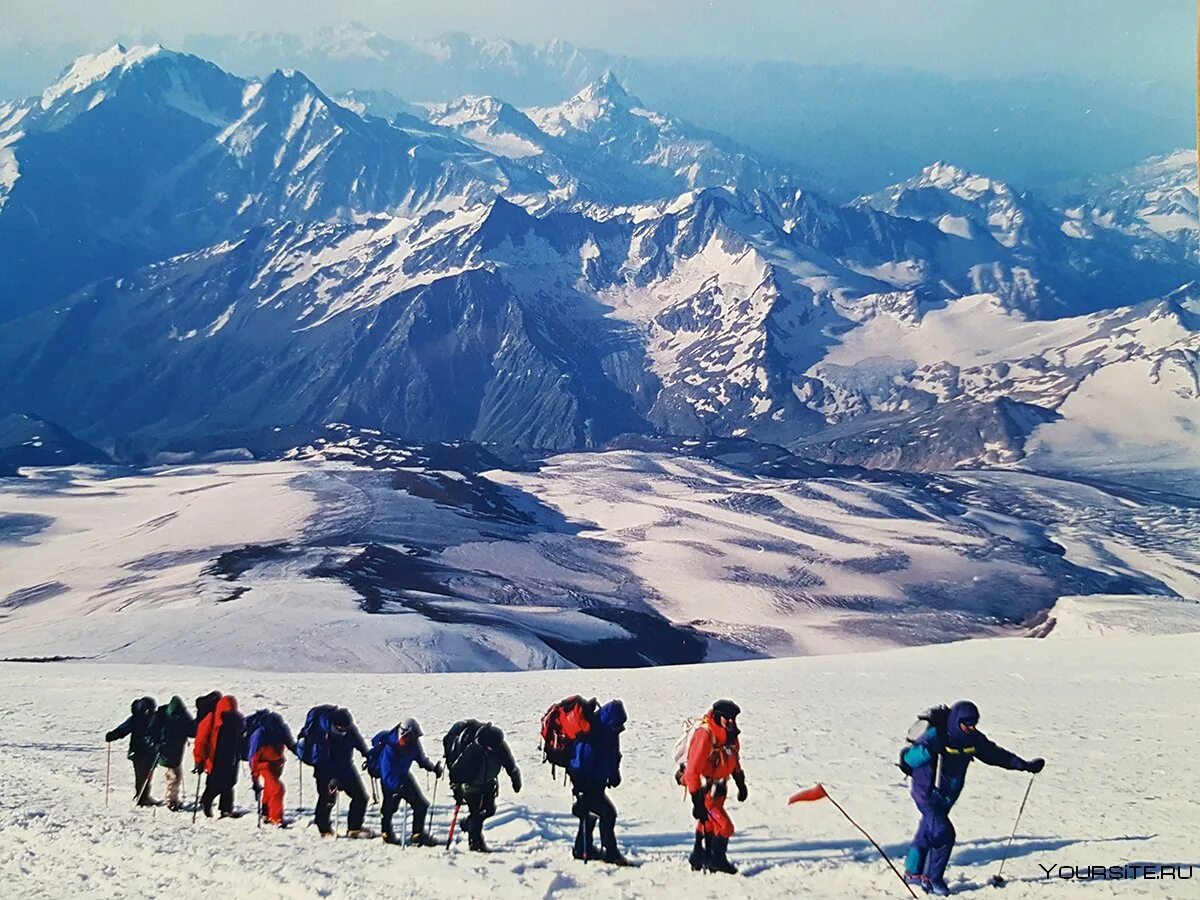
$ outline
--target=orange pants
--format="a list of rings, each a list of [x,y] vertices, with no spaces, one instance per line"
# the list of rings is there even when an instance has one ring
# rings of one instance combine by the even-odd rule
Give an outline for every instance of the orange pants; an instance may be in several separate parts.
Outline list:
[[[281,779],[282,766],[261,766],[256,773],[262,778],[263,785],[262,796],[262,803],[265,809],[265,818],[272,823],[279,824],[283,823],[285,789]]]
[[[733,823],[725,809],[726,789],[724,782],[716,785],[705,797],[705,804],[707,811],[707,818],[705,822],[697,824],[697,832],[727,839],[732,837],[735,832]]]

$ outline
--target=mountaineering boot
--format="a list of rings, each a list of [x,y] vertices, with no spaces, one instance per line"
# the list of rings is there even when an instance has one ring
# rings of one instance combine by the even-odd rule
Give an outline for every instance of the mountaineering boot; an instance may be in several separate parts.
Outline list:
[[[240,818],[246,814],[244,811],[222,811],[219,815],[219,819],[228,819],[230,818],[235,819]]]
[[[467,822],[468,842],[469,850],[475,852],[486,853],[490,852],[484,840],[482,832],[483,828],[483,821],[470,817]]]
[[[588,816],[580,820],[580,824],[576,839],[573,855],[575,859],[585,861],[598,859],[594,842],[594,835],[597,819],[593,816]]]
[[[934,896],[945,897],[950,896],[951,892],[944,880],[939,879],[935,880],[931,879],[929,883],[928,892]]]
[[[730,862],[727,857],[728,838],[722,837],[712,837],[709,853],[708,871],[733,875],[738,873],[737,867]]]
[[[381,833],[381,838],[385,843],[393,845],[400,845],[403,843],[394,833],[385,831]]]
[[[602,858],[603,862],[620,867],[626,867],[634,865],[630,861],[621,854],[619,850],[615,846],[605,850]]]
[[[689,863],[693,871],[701,871],[706,869],[708,865],[708,849],[704,835],[698,832],[695,838],[695,842],[693,850],[689,857]]]
[[[356,829],[347,830],[346,837],[352,839],[373,839],[375,836],[374,832],[369,829],[363,828]]]
[[[906,873],[904,876],[905,883],[915,888],[919,888],[927,894],[930,890],[930,881],[925,875],[918,873]]]
[[[440,846],[439,842],[426,833],[420,832],[414,832],[411,836],[409,842],[410,846],[423,847],[433,847]]]

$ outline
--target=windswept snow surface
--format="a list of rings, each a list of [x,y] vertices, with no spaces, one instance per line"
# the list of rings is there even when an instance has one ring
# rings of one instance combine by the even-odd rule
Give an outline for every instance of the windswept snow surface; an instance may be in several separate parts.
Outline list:
[[[0,875],[24,897],[327,897],[742,897],[878,898],[908,896],[869,844],[826,802],[787,807],[789,793],[820,781],[897,861],[903,855],[917,818],[893,759],[915,713],[929,704],[968,696],[980,705],[988,736],[1025,757],[1044,756],[1048,766],[1034,783],[1005,868],[1005,898],[1195,897],[1195,881],[1070,882],[1046,878],[1042,867],[1159,863],[1195,867],[1200,814],[1188,776],[1194,769],[1194,713],[1200,689],[1200,636],[1111,636],[1073,640],[990,640],[868,654],[643,670],[466,675],[290,675],[232,670],[80,664],[0,664],[0,726],[5,764],[0,770]],[[130,699],[149,693],[164,703],[173,692],[189,699],[215,688],[234,693],[245,710],[272,706],[298,728],[309,705],[332,702],[348,705],[366,736],[411,715],[422,721],[431,753],[449,724],[466,715],[491,719],[504,728],[525,779],[522,794],[503,788],[486,836],[497,853],[483,858],[464,849],[403,850],[374,841],[321,840],[309,827],[314,783],[306,777],[300,812],[299,765],[287,763],[288,809],[300,822],[289,831],[256,830],[254,817],[190,824],[190,814],[134,810],[123,741],[113,749],[110,806],[104,807],[105,756],[102,734],[126,716]],[[623,740],[623,784],[611,794],[620,810],[618,839],[639,868],[621,869],[571,860],[570,791],[538,763],[537,724],[550,702],[577,693],[623,699],[631,716]],[[729,853],[743,870],[738,878],[692,874],[686,864],[693,826],[688,805],[671,778],[671,750],[685,716],[699,713],[719,695],[739,701],[749,800],[729,805],[738,830]],[[988,891],[1030,776],[975,765],[953,816],[959,840],[948,875],[955,891]],[[443,839],[453,808],[442,784],[431,829]],[[244,771],[237,796],[243,810],[251,804]],[[378,828],[377,810],[371,809],[366,824]],[[152,792],[161,797],[161,773]]]

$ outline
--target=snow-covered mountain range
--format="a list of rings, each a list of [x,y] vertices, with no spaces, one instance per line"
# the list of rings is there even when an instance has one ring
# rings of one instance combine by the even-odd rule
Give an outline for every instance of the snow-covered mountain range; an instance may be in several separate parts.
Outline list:
[[[39,97],[0,106],[0,277],[12,288],[0,302],[0,411],[36,411],[94,442],[130,434],[187,435],[339,419],[424,440],[464,439],[552,448],[596,447],[627,431],[800,442],[824,458],[925,468],[1018,461],[1035,446],[1051,467],[1100,449],[1108,462],[1194,464],[1200,334],[1194,278],[1195,194],[1180,154],[1104,182],[1063,209],[988,177],[938,162],[901,184],[843,206],[812,192],[788,168],[643,104],[610,71],[561,104],[520,109],[498,98],[474,96],[423,108],[367,92],[336,101],[297,71],[279,71],[262,80],[241,79],[200,58],[155,47],[115,48],[78,60]],[[946,436],[954,452],[875,452],[922,436]],[[980,427],[986,405],[1004,402],[1004,425]]]

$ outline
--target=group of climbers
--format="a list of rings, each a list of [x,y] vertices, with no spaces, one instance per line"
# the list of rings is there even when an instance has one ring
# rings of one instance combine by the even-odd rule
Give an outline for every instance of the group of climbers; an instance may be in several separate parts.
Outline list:
[[[501,772],[507,774],[514,792],[521,791],[521,775],[501,728],[469,718],[453,725],[442,740],[445,763],[430,761],[423,747],[421,725],[412,717],[376,735],[368,748],[347,709],[329,705],[311,709],[296,740],[279,713],[261,710],[244,719],[234,697],[213,692],[197,699],[194,720],[179,696],[160,708],[149,696],[133,701],[129,719],[105,735],[109,742],[128,736],[137,806],[158,805],[149,795],[155,765],[166,769],[167,806],[174,811],[182,808],[182,760],[187,740],[194,737],[194,772],[208,775],[198,806],[210,818],[217,800],[221,818],[235,816],[234,792],[241,760],[249,764],[262,821],[285,828],[283,770],[287,751],[312,768],[317,790],[314,821],[323,837],[335,834],[330,815],[340,793],[348,796],[347,837],[374,837],[363,825],[369,799],[358,771],[363,768],[382,791],[380,836],[388,843],[437,846],[427,829],[430,806],[411,769],[415,765],[440,779],[447,774],[456,806],[446,846],[450,845],[461,807],[467,807],[462,825],[471,851],[487,852],[483,823],[495,813]],[[900,769],[912,778],[911,795],[922,818],[905,861],[905,881],[939,897],[950,893],[943,877],[956,836],[949,815],[962,790],[972,760],[1012,770],[1040,773],[1044,760],[1025,760],[997,746],[978,730],[979,710],[972,702],[962,700],[951,707],[934,707],[918,719],[900,756]],[[621,736],[628,720],[620,699],[602,704],[575,695],[551,706],[541,721],[543,760],[566,771],[573,795],[572,813],[579,821],[572,854],[576,859],[628,866],[616,840],[617,809],[606,792],[621,785]],[[739,871],[726,855],[735,828],[726,808],[731,780],[740,803],[749,795],[741,760],[737,703],[718,699],[698,721],[688,722],[675,750],[675,779],[690,799],[696,832],[689,860],[692,870],[731,874]],[[411,831],[402,838],[396,834],[394,818],[402,802],[412,810]],[[598,826],[601,850],[594,845]],[[365,760],[356,766],[355,752]]]

